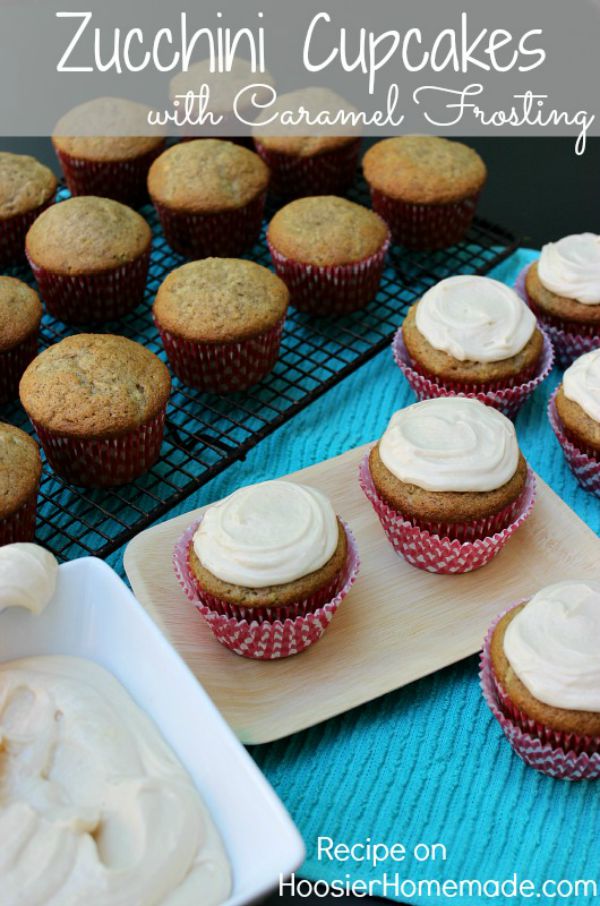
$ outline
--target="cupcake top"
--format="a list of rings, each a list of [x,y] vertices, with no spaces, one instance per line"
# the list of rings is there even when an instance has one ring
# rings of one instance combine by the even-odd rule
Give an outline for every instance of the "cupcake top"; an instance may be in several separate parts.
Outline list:
[[[230,342],[259,334],[275,326],[284,316],[288,306],[289,292],[285,284],[272,272],[256,263],[240,259],[208,258],[186,264],[170,273],[159,288],[153,308],[154,316],[161,327],[191,341],[218,342]]]
[[[416,486],[427,491],[442,492],[483,492],[495,490],[506,484],[515,474],[519,465],[520,453],[513,423],[499,411],[472,398],[448,397],[427,400],[414,404],[396,412],[392,417],[378,445],[380,459],[389,472],[402,482]]]
[[[168,400],[171,384],[169,371],[160,359],[143,346],[122,336],[86,334],[79,334],[65,339],[42,352],[27,368],[20,382],[20,400],[32,419],[51,431],[73,437],[108,437],[117,436],[139,426],[158,413]]]
[[[543,287],[556,295],[587,305],[600,305],[600,236],[592,233],[584,233],[566,236],[554,243],[549,243],[543,246],[538,263],[537,273]]]
[[[389,231],[385,222],[377,214],[358,204],[336,196],[313,196],[298,199],[286,205],[275,214],[268,227],[268,239],[277,251],[289,258],[307,264],[322,266],[348,264],[362,260],[378,252],[388,239]]]
[[[311,157],[343,147],[356,141],[359,136],[358,129],[350,124],[338,127],[341,134],[335,135],[330,134],[303,136],[297,133],[301,127],[295,126],[281,127],[282,135],[269,135],[269,126],[254,127],[253,135],[265,148],[278,153],[302,157]],[[303,108],[313,117],[327,110],[334,117],[338,111],[354,114],[358,111],[344,99],[329,89],[318,87],[309,87],[280,95],[275,102],[268,107],[268,118],[275,116],[280,117],[286,110],[296,113]]]
[[[42,468],[40,455],[36,442],[25,432],[11,425],[0,422],[0,518],[5,518],[20,508],[35,491],[40,480]]]
[[[441,281],[428,290],[417,304],[416,313],[416,327],[432,346],[449,354],[459,361],[494,362],[512,357],[521,351],[531,338],[536,327],[536,320],[531,310],[517,294],[505,284],[487,277],[475,276],[454,276]]]
[[[57,186],[57,179],[50,169],[31,156],[0,152],[0,221],[35,210],[47,202],[54,196]]]
[[[580,711],[600,712],[600,596],[600,582],[569,580],[546,587],[533,596],[508,624],[504,636],[504,652],[511,668],[532,696],[544,704],[557,708]]]
[[[234,102],[239,92],[251,85],[273,86],[273,79],[269,71],[253,73],[250,61],[240,57],[235,57],[228,73],[216,73],[210,71],[211,59],[206,59],[198,62],[173,77],[170,83],[170,96],[173,101],[177,95],[186,95],[189,91],[198,94],[204,84],[208,85],[210,92],[210,109],[218,114],[227,114],[233,111]],[[255,88],[252,92],[257,105],[270,98],[272,93],[268,88]],[[241,109],[248,105],[241,104]]]
[[[193,549],[201,565],[222,581],[250,588],[262,588],[289,583],[320,570],[332,557],[338,545],[339,531],[336,515],[328,499],[316,489],[282,480],[276,480],[241,488],[219,503],[207,509],[193,539]]]
[[[114,200],[92,196],[78,196],[52,206],[39,216],[28,231],[26,239],[26,253],[34,264],[60,274],[94,273],[115,268],[123,264],[134,260],[148,250],[151,242],[151,231],[145,220],[134,210]]]
[[[38,329],[42,315],[42,305],[36,292],[26,284],[19,280],[6,276],[0,276],[0,351],[9,349],[23,341]]]
[[[96,162],[113,162],[126,161],[147,154],[163,145],[165,140],[161,134],[148,135],[148,115],[150,107],[120,98],[104,97],[85,102],[66,113],[57,123],[52,138],[53,145],[58,150],[78,159]],[[141,134],[135,135],[137,129]]]
[[[563,391],[566,398],[579,405],[584,412],[593,420],[600,423],[600,347],[577,358],[566,370],[563,379]]]
[[[487,169],[476,151],[461,143],[433,136],[419,135],[408,135],[389,138],[374,144],[367,152],[363,160],[364,175],[370,186],[389,196],[406,202],[418,204],[442,204],[460,200],[480,191],[486,179]]]
[[[247,204],[267,189],[270,171],[257,154],[232,142],[213,139],[200,139],[175,145],[163,152],[150,168],[148,176],[148,190],[154,202],[180,211],[195,212],[205,212],[237,209]]]

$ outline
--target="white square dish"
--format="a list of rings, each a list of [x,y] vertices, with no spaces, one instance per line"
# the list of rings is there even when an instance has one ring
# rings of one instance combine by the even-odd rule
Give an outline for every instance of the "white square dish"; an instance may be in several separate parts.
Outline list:
[[[0,614],[0,663],[20,657],[61,654],[89,658],[110,671],[154,721],[194,781],[221,834],[233,871],[233,891],[224,906],[248,903],[270,892],[277,885],[280,873],[285,876],[297,869],[304,859],[304,843],[279,799],[234,735],[196,679],[116,573],[102,561],[94,558],[83,558],[60,566],[56,594],[39,617],[21,608],[10,608]]]

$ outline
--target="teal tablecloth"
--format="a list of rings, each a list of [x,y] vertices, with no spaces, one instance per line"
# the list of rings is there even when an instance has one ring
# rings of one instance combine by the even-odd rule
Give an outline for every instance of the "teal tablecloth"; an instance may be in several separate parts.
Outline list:
[[[569,894],[561,900],[569,906],[589,906],[600,901],[600,782],[569,783],[551,780],[527,768],[512,752],[484,703],[478,687],[476,658],[471,658],[451,668],[288,739],[252,749],[252,755],[284,801],[305,839],[309,855],[299,874],[309,879],[345,879],[346,874],[367,882],[397,871],[403,879],[503,880],[516,874],[533,882],[594,879],[598,884],[598,896]],[[378,437],[384,429],[391,413],[415,399],[387,350],[258,446],[248,457],[187,500],[171,516],[227,494],[241,485],[271,478],[305,467]],[[596,532],[600,534],[600,501],[580,489],[567,467],[546,418],[546,402],[560,375],[555,372],[521,411],[516,424],[521,446],[531,465]],[[442,843],[447,847],[447,860],[421,863],[410,857],[404,863],[386,863],[373,868],[366,863],[316,861],[316,841],[319,834],[349,844],[366,840],[407,845]],[[414,904],[482,904],[488,900],[478,894],[440,898],[434,890],[412,893],[409,886],[404,898]],[[491,275],[512,284],[517,271],[536,254],[522,249]],[[502,904],[527,902],[526,898],[505,895],[489,901]],[[122,553],[112,558],[112,565],[122,572]],[[533,899],[544,904],[552,899],[534,895]]]

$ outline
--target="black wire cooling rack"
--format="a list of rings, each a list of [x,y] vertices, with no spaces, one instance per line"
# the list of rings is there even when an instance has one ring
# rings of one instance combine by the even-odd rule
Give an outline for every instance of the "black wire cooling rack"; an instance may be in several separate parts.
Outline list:
[[[193,391],[174,379],[161,458],[149,472],[126,487],[104,490],[79,489],[59,479],[45,462],[38,506],[37,540],[63,560],[85,555],[107,556],[235,461],[242,459],[252,447],[388,345],[408,306],[436,281],[455,273],[483,274],[508,256],[517,246],[516,238],[503,228],[477,218],[464,242],[442,252],[416,253],[393,247],[377,298],[366,309],[344,317],[317,319],[291,310],[285,327],[280,357],[272,374],[251,390],[222,397]],[[158,287],[168,272],[185,261],[167,247],[151,205],[140,209],[153,229],[154,241],[145,300],[134,312],[117,322],[92,329],[127,335],[165,358],[149,309]],[[75,331],[46,314],[42,320],[41,342],[43,347],[56,342]],[[23,409],[16,403],[0,408],[0,418],[31,431]],[[260,264],[270,264],[264,233],[249,257]],[[348,195],[359,203],[369,204],[366,188],[361,182]],[[32,275],[27,267],[11,269],[11,274],[32,283]],[[69,194],[61,188],[58,198],[63,199]]]

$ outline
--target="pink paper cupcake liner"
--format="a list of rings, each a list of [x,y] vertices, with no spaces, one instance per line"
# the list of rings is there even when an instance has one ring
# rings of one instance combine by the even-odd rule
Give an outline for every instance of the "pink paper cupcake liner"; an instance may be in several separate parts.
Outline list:
[[[311,157],[303,157],[291,154],[286,154],[268,149],[259,140],[255,139],[255,149],[267,165],[271,171],[270,192],[279,197],[288,199],[312,195],[342,195],[354,182],[362,140],[358,139],[340,148]]]
[[[4,219],[0,219],[0,269],[21,263],[26,260],[25,245],[25,237],[30,227],[40,214],[54,203],[54,196],[35,210]]]
[[[447,204],[414,204],[404,202],[386,195],[370,186],[370,191],[373,209],[387,222],[391,230],[394,242],[412,250],[434,250],[448,247],[461,241],[471,225],[480,193],[475,194],[456,202]]]
[[[290,292],[290,303],[299,311],[318,316],[345,314],[364,308],[377,294],[390,242],[389,235],[381,248],[375,253],[367,258],[350,264],[335,266],[315,266],[302,263],[284,256],[267,240],[270,252],[277,274],[286,284]]]
[[[0,546],[2,545],[20,542],[28,542],[34,540],[36,518],[37,500],[35,495],[31,500],[27,502],[12,514],[0,520]]]
[[[592,451],[587,451],[577,446],[567,435],[556,408],[556,396],[558,392],[558,387],[552,395],[548,404],[548,417],[552,428],[562,448],[566,460],[570,468],[580,485],[586,490],[600,497],[600,457]]]
[[[17,398],[20,379],[23,373],[32,360],[36,357],[38,349],[38,329],[14,347],[0,352],[0,405]]]
[[[31,418],[32,424],[38,436],[49,463],[56,473],[70,483],[86,487],[110,487],[122,485],[132,481],[148,470],[159,457],[163,436],[166,411],[166,406],[157,415],[135,429],[117,437],[105,439],[91,439],[70,437],[47,430]]]
[[[517,602],[497,617],[487,633],[480,659],[480,683],[485,701],[498,722],[513,749],[525,763],[543,773],[555,778],[569,780],[600,779],[600,752],[597,750],[591,754],[580,749],[585,743],[585,737],[578,737],[574,740],[577,746],[574,750],[568,746],[568,737],[530,721],[528,726],[519,724],[503,706],[507,696],[501,693],[492,668],[490,652],[491,637],[496,626],[505,613],[521,602]]]
[[[536,389],[549,375],[554,363],[554,353],[552,344],[543,330],[543,352],[535,372],[526,381],[518,378],[506,383],[487,384],[483,390],[481,386],[453,381],[441,381],[432,375],[428,375],[418,370],[409,355],[403,340],[402,330],[400,327],[393,338],[392,349],[394,359],[419,400],[460,395],[478,399],[482,402],[497,409],[508,417],[514,419],[523,405]]]
[[[600,331],[597,326],[589,325],[581,325],[575,329],[572,322],[562,322],[550,319],[545,313],[541,312],[527,293],[525,286],[525,279],[530,263],[521,270],[515,282],[515,290],[533,311],[544,330],[551,340],[555,349],[556,363],[561,369],[565,369],[579,356],[600,346]]]
[[[485,520],[449,525],[417,524],[389,506],[379,495],[373,481],[369,466],[368,452],[361,462],[359,469],[359,484],[373,507],[388,539],[395,551],[403,556],[411,565],[429,572],[445,574],[461,574],[481,568],[497,555],[514,533],[525,521],[531,513],[535,500],[535,475],[529,468],[524,490],[518,499],[495,516]]]
[[[55,273],[37,265],[29,258],[29,262],[48,312],[65,323],[77,325],[115,320],[129,313],[143,300],[150,257],[150,248],[134,260],[108,270],[96,273],[75,275]]]
[[[110,198],[130,206],[137,207],[148,201],[147,180],[148,171],[151,165],[164,149],[166,142],[147,153],[130,160],[118,161],[100,161],[96,162],[74,157],[59,149],[55,150],[68,187],[72,195],[92,195]]]
[[[185,384],[206,392],[225,393],[243,390],[259,382],[272,370],[278,358],[285,318],[283,318],[274,327],[255,336],[238,342],[224,343],[206,343],[185,340],[163,329],[155,320],[171,367],[176,376]]]
[[[154,201],[166,240],[172,249],[182,255],[194,259],[209,257],[238,257],[253,247],[260,236],[266,193],[264,192],[247,204],[237,209],[206,213],[195,213],[177,212]]]
[[[325,601],[321,592],[291,607],[265,609],[279,618],[270,619],[267,614],[261,614],[260,622],[248,608],[248,615],[251,619],[241,617],[241,612],[231,616],[225,603],[200,590],[190,571],[188,562],[190,545],[200,521],[187,529],[176,544],[173,555],[173,567],[178,580],[186,596],[196,607],[217,640],[238,655],[259,660],[272,660],[297,654],[319,640],[355,581],[360,565],[358,550],[354,537],[347,525],[343,523],[348,543],[348,556],[344,567],[334,584],[325,591],[332,596]]]

